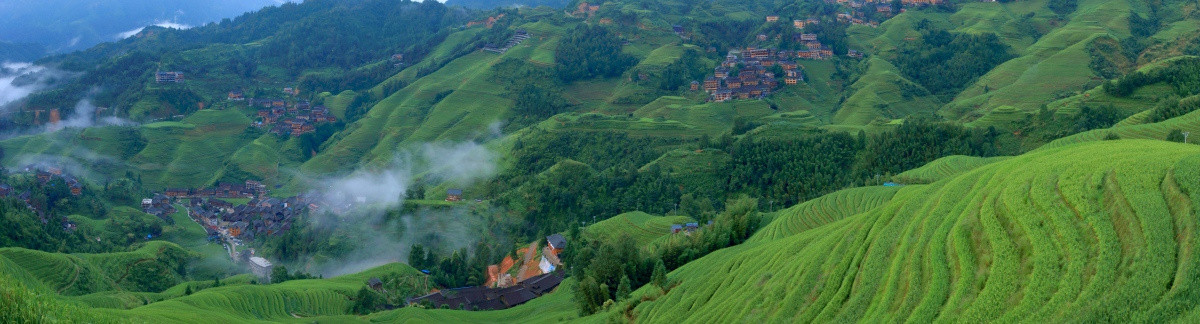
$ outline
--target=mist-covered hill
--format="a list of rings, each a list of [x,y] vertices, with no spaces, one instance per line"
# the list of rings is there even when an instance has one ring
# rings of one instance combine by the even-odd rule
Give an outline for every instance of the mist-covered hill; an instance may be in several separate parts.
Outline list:
[[[0,2],[0,41],[21,44],[37,44],[52,52],[66,52],[88,48],[99,43],[119,40],[131,35],[143,27],[153,25],[188,28],[236,16],[245,12],[259,9],[265,6],[282,4],[280,0],[52,0],[10,0]],[[30,60],[30,55],[8,54],[0,44],[0,60]]]

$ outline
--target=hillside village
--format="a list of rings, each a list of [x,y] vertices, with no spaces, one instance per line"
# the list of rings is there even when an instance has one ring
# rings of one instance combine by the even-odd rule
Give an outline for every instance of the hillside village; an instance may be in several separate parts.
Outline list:
[[[34,185],[40,187],[41,191],[48,191],[49,187],[56,184],[55,180],[61,180],[66,184],[68,193],[75,197],[82,195],[84,184],[75,176],[65,172],[62,167],[58,166],[41,164],[30,164],[10,176],[18,176],[31,177],[35,179]],[[0,198],[14,197],[37,215],[42,224],[47,224],[57,218],[61,218],[61,223],[65,230],[72,230],[76,227],[75,223],[70,221],[65,217],[57,217],[48,211],[51,197],[44,200],[36,200],[30,188],[20,190],[11,184],[0,182]]]
[[[264,185],[256,181],[249,180],[244,183],[220,183],[214,188],[192,189],[174,188],[142,200],[143,212],[161,217],[175,212],[174,204],[187,201],[188,216],[204,227],[210,239],[237,242],[253,240],[257,236],[283,233],[291,228],[292,221],[302,213],[319,208],[313,195],[300,195],[281,199],[269,197]],[[245,204],[234,205],[226,199],[249,199]]]

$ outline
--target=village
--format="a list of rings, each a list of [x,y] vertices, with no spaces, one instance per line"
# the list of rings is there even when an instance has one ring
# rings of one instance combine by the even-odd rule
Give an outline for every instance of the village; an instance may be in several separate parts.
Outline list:
[[[21,168],[17,175],[33,176],[37,180],[36,185],[44,187],[56,185],[54,180],[61,179],[66,185],[71,196],[82,196],[83,183],[76,177],[63,171],[62,167],[46,165],[32,164]],[[27,189],[17,193],[17,189],[7,183],[0,183],[0,198],[14,197],[23,203],[38,216],[43,225],[57,218],[47,211],[46,201],[36,202],[32,191]],[[65,217],[59,218],[64,229],[70,231],[76,229],[76,224]]]
[[[324,123],[335,123],[338,119],[326,107],[319,105],[314,106],[306,100],[294,99],[288,99],[288,97],[294,98],[300,94],[299,88],[290,87],[282,88],[283,98],[246,98],[245,92],[239,89],[228,91],[226,100],[236,102],[246,101],[249,108],[256,108],[254,127],[265,129],[274,134],[284,136],[297,136],[302,134],[315,132],[317,125]],[[156,71],[155,76],[155,83],[179,83],[184,82],[184,73],[177,71]],[[52,120],[56,118],[56,111],[52,111]]]
[[[213,188],[194,189],[172,188],[142,200],[143,211],[149,214],[164,218],[177,211],[174,206],[186,200],[187,215],[194,221],[204,227],[210,241],[224,242],[232,260],[250,261],[252,270],[257,274],[261,268],[266,268],[268,274],[271,267],[270,261],[254,255],[253,249],[248,249],[246,253],[241,253],[238,248],[244,242],[263,235],[276,235],[290,230],[292,222],[304,212],[319,209],[314,196],[304,195],[281,198],[268,197],[266,187],[257,181],[248,180],[243,183],[220,183]],[[248,199],[246,203],[236,205],[229,200]],[[264,275],[259,277],[270,278]]]
[[[772,49],[760,49],[751,47],[740,51],[730,51],[723,63],[714,69],[713,75],[706,78],[703,84],[704,91],[710,94],[710,100],[716,102],[723,102],[733,99],[756,99],[768,96],[779,86],[774,73],[767,69],[778,65],[784,69],[786,84],[793,85],[803,80],[799,67],[795,62],[788,60],[796,55],[791,51],[776,51]],[[694,80],[691,86],[694,91],[701,86]]]
[[[257,119],[254,124],[255,127],[263,128],[276,135],[290,135],[294,136],[314,132],[318,123],[332,123],[338,120],[326,107],[319,105],[315,106],[304,100],[288,100],[284,98],[246,99],[243,90],[232,90],[227,95],[227,101],[247,101],[249,107],[258,109],[255,114]],[[286,87],[281,90],[287,97],[295,97],[299,95],[299,89],[291,87]]]

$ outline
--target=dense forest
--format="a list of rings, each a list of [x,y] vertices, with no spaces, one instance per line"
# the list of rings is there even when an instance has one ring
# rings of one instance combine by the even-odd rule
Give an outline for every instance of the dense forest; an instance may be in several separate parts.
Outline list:
[[[907,42],[901,46],[892,61],[904,74],[936,95],[948,99],[959,92],[976,79],[1000,64],[1014,57],[1009,48],[994,34],[974,34],[950,32],[934,27],[931,22],[924,20],[916,25],[921,34],[919,41]]]
[[[555,50],[555,56],[558,76],[564,82],[568,83],[579,80],[600,77],[609,78],[619,76],[626,70],[637,62],[633,56],[622,52],[624,40],[606,27],[582,25],[572,30],[562,41]]]

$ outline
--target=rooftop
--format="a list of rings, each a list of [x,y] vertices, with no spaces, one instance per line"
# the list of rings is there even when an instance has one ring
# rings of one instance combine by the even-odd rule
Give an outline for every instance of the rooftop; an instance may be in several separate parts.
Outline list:
[[[259,267],[265,268],[273,266],[271,262],[263,258],[255,256],[256,257],[250,257],[250,262]]]

